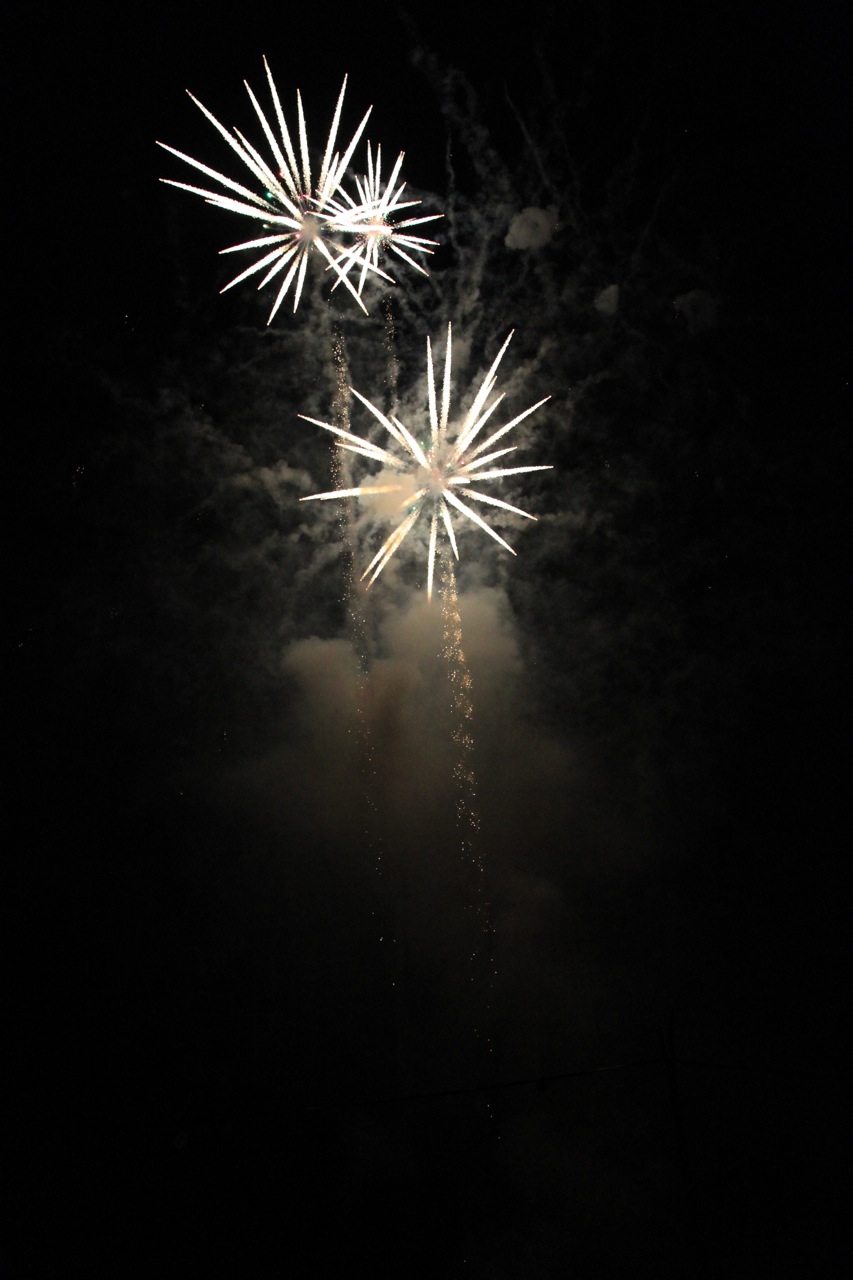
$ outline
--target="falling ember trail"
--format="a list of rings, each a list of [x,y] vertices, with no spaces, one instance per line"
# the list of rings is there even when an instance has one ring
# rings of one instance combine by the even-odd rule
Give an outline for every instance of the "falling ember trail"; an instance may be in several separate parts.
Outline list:
[[[355,751],[363,779],[362,806],[364,848],[376,875],[376,890],[372,898],[371,926],[381,959],[382,980],[389,997],[384,1009],[385,1016],[377,1018],[375,1029],[385,1047],[377,1053],[377,1062],[384,1063],[385,1081],[377,1079],[380,1091],[394,1091],[398,1075],[399,1011],[400,988],[395,913],[382,834],[380,777],[372,728],[373,716],[371,709],[373,649],[370,597],[358,580],[355,571],[358,543],[355,504],[350,501],[340,504],[338,521],[344,552],[344,603],[349,621],[351,638],[356,661],[356,696]],[[339,325],[335,322],[332,334],[332,352],[335,368],[334,420],[343,429],[349,429],[349,372],[344,339]],[[332,449],[332,473],[336,484],[344,487],[352,483],[352,455]]]
[[[388,293],[383,297],[383,310],[385,321],[385,345],[388,357],[388,386],[391,393],[391,404],[392,412],[397,413],[398,385],[399,368],[396,350],[396,325],[392,300]]]
[[[369,701],[372,652],[368,596],[355,579],[357,536],[352,502],[342,504],[339,518],[342,540],[347,549],[345,600],[357,663],[357,748],[365,781],[366,828],[365,835],[374,857],[375,870],[380,877],[384,870],[381,838],[376,796],[377,774],[374,745],[370,729]],[[344,342],[340,330],[336,329],[333,339],[333,354],[336,370],[336,390],[334,404],[334,417],[344,430],[349,428],[349,375]],[[344,487],[351,479],[351,455],[332,450],[332,471],[336,483]],[[381,938],[391,940],[391,929],[380,927]]]
[[[473,874],[472,910],[477,938],[471,952],[471,980],[475,1002],[475,1034],[491,1065],[493,1049],[490,1031],[491,1014],[490,1010],[494,972],[492,911],[486,888],[485,868],[480,837],[480,821],[474,765],[473,712],[473,683],[463,647],[461,619],[452,553],[448,547],[441,556],[439,562],[439,589],[443,629],[442,655],[446,661],[451,691],[451,734],[456,753],[453,771],[456,790],[456,820],[460,835],[461,858]]]

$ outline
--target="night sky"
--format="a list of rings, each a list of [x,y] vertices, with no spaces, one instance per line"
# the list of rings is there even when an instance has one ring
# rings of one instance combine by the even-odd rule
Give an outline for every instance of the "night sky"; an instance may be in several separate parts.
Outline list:
[[[829,1277],[849,1266],[848,716],[846,703],[850,384],[849,24],[840,5],[770,6],[512,6],[272,6],[248,1],[229,12],[191,3],[16,18],[7,58],[7,310],[6,485],[12,509],[7,666],[12,676],[8,827],[2,888],[9,953],[1,1263],[10,1278],[292,1277],[361,1272],[390,1277]],[[427,279],[401,266],[395,287],[367,285],[368,317],[313,271],[296,315],[250,282],[218,294],[240,265],[217,251],[249,236],[245,222],[157,179],[195,180],[157,138],[243,181],[239,163],[183,92],[262,143],[243,79],[267,102],[261,55],[267,54],[290,122],[301,89],[313,148],[321,149],[345,71],[344,136],[374,104],[368,132],[439,221]],[[354,584],[388,527],[371,506],[298,503],[333,484],[329,438],[296,415],[333,419],[341,343],[349,382],[381,407],[423,425],[427,334],[442,356],[448,320],[454,328],[453,404],[464,410],[509,330],[496,423],[551,395],[517,431],[517,461],[555,469],[507,479],[499,495],[535,513],[536,522],[484,511],[518,554],[457,525],[463,646],[472,679],[474,799],[464,790],[439,601],[426,605],[424,533],[415,533],[368,594]],[[473,850],[460,796],[480,819]],[[372,431],[368,416],[351,404],[353,430]]]

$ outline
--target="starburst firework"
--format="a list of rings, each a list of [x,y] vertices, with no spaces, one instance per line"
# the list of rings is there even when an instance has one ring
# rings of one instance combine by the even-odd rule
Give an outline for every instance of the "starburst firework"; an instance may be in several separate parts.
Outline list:
[[[481,384],[457,430],[449,427],[451,352],[451,327],[448,323],[441,401],[437,397],[431,343],[427,338],[427,373],[429,416],[429,436],[424,444],[395,416],[388,417],[353,387],[349,390],[368,409],[402,450],[402,456],[342,428],[302,414],[298,416],[336,435],[338,448],[356,453],[396,473],[390,483],[367,483],[355,487],[306,496],[302,501],[325,500],[393,493],[403,494],[398,509],[401,518],[361,576],[371,586],[417,523],[422,512],[428,516],[430,525],[426,592],[431,599],[438,530],[444,530],[457,560],[459,553],[451,516],[451,507],[513,554],[513,548],[471,507],[458,496],[461,489],[466,498],[533,520],[534,516],[513,505],[471,487],[476,482],[490,482],[511,475],[551,469],[550,464],[494,468],[487,465],[514,451],[517,446],[492,447],[551,397],[543,398],[476,444],[479,435],[506,394],[502,393],[491,399],[499,363],[513,335],[509,334]]]
[[[370,144],[368,144],[367,157],[368,174],[364,177],[355,179],[359,200],[355,201],[342,187],[338,197],[329,203],[335,212],[333,225],[335,229],[355,236],[356,242],[338,261],[342,274],[348,273],[355,264],[362,263],[357,292],[361,295],[368,272],[373,272],[391,281],[390,276],[378,266],[380,251],[389,249],[421,274],[429,274],[405,250],[430,254],[439,242],[411,234],[410,229],[438,219],[440,214],[408,218],[398,223],[391,221],[400,210],[420,205],[419,200],[403,200],[406,183],[397,184],[405,152],[400,153],[383,192],[381,176],[381,147],[377,145],[375,162]]]
[[[342,156],[335,146],[347,81],[344,77],[317,180],[313,181],[309,156],[305,117],[300,94],[297,90],[298,159],[267,59],[263,59],[278,128],[278,137],[249,85],[243,81],[273,157],[268,162],[236,127],[232,135],[196,97],[188,95],[248,169],[261,189],[255,191],[164,143],[158,144],[224,188],[221,192],[167,179],[161,181],[203,197],[207,203],[261,222],[267,234],[224,248],[221,254],[263,249],[261,256],[226,285],[222,292],[267,269],[258,286],[259,290],[285,272],[267,323],[271,322],[292,286],[294,313],[301,298],[309,257],[318,256],[366,313],[361,295],[368,272],[391,278],[378,267],[378,251],[387,245],[419,270],[424,270],[401,250],[403,245],[419,252],[430,252],[434,242],[411,236],[401,229],[431,219],[409,219],[398,226],[390,222],[393,213],[418,201],[401,201],[404,185],[394,189],[403,157],[401,153],[386,192],[381,192],[378,147],[376,167],[368,147],[368,177],[357,181],[359,200],[353,199],[341,185],[372,108],[368,109]],[[362,265],[357,289],[349,277],[355,265]]]

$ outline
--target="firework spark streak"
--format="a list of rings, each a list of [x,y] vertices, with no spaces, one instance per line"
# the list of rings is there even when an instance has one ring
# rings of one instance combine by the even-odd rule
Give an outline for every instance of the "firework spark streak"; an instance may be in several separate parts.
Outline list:
[[[464,859],[474,864],[481,880],[484,868],[476,843],[480,827],[473,759],[472,719],[473,715],[473,684],[462,645],[462,628],[453,562],[448,554],[441,556],[440,591],[443,634],[442,654],[448,665],[451,689],[452,738],[459,752],[459,758],[453,772],[459,788],[456,809],[457,821],[463,831],[462,846]]]
[[[347,550],[346,559],[347,564],[345,598],[356,662],[356,742],[364,786],[365,837],[373,856],[373,866],[378,877],[384,877],[384,845],[376,795],[378,772],[371,726],[370,670],[372,663],[370,636],[371,626],[366,595],[355,588],[356,540],[355,522],[349,504],[343,504],[339,510],[339,527]],[[339,328],[334,335],[332,347],[336,376],[335,413],[338,420],[348,424],[348,372],[345,345]],[[372,911],[377,926],[379,942],[385,944],[391,988],[396,985],[395,971],[393,914],[384,903]],[[331,460],[336,482],[348,484],[352,456],[335,450]]]
[[[474,763],[473,714],[473,683],[463,647],[462,626],[454,565],[449,548],[445,547],[439,561],[440,600],[443,629],[442,655],[446,662],[451,694],[451,735],[456,751],[453,773],[456,793],[456,820],[460,835],[461,857],[475,876],[472,907],[477,938],[470,956],[473,967],[470,976],[477,989],[482,1004],[477,1014],[474,1032],[490,1064],[493,1048],[490,1031],[490,1010],[495,970],[491,903],[487,894],[486,871],[480,840],[481,828]]]
[[[359,199],[354,199],[341,185],[372,109],[368,109],[342,155],[335,147],[347,81],[343,82],[316,182],[312,176],[302,98],[297,89],[298,159],[268,62],[263,58],[278,131],[277,135],[249,84],[243,81],[272,155],[267,161],[236,127],[232,135],[192,93],[188,95],[246,167],[260,188],[255,191],[163,142],[157,144],[221,186],[222,192],[164,178],[162,182],[203,197],[207,203],[262,223],[265,234],[225,248],[223,254],[252,250],[261,251],[261,256],[229,282],[221,293],[264,270],[259,290],[285,272],[267,323],[271,322],[292,286],[295,313],[302,293],[309,257],[320,257],[335,276],[335,287],[342,283],[366,314],[361,295],[368,272],[394,282],[379,266],[379,251],[388,248],[422,273],[427,274],[406,252],[430,253],[437,242],[411,235],[408,229],[442,215],[409,218],[396,225],[391,219],[401,210],[420,202],[402,199],[406,183],[397,185],[404,153],[399,156],[384,193],[381,184],[381,158],[378,146],[375,161],[368,145],[368,175],[355,180]],[[358,288],[349,279],[353,268],[361,264]]]
[[[445,533],[456,559],[460,558],[450,510],[459,513],[514,555],[514,550],[461,496],[535,521],[535,515],[472,487],[475,482],[490,482],[512,475],[552,469],[550,465],[495,467],[488,465],[515,451],[516,445],[493,449],[494,445],[551,398],[543,398],[477,443],[484,427],[505,396],[504,392],[492,398],[498,366],[512,337],[511,331],[488,371],[458,429],[452,430],[449,425],[452,334],[448,323],[441,401],[437,396],[431,344],[427,338],[427,372],[430,434],[424,444],[395,416],[387,416],[353,387],[352,394],[383,426],[399,449],[396,453],[346,429],[302,414],[298,416],[336,435],[338,449],[358,454],[392,473],[388,483],[360,485],[307,496],[300,501],[323,500],[400,493],[399,521],[361,576],[369,586],[377,579],[424,513],[429,522],[427,594],[432,595],[438,532]]]

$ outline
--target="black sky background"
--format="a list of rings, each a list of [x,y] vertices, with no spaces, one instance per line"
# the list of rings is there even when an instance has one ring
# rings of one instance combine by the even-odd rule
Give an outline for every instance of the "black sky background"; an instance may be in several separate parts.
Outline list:
[[[251,3],[229,15],[196,5],[13,16],[7,274],[9,547],[10,823],[4,879],[10,976],[2,1236],[6,1273],[25,1277],[322,1274],[343,1267],[396,1276],[830,1276],[849,1265],[846,615],[850,323],[847,163],[849,28],[839,5],[817,4],[781,15],[758,6],[533,8],[500,20],[492,8],[287,9]],[[474,683],[475,759],[496,975],[471,962],[477,880],[460,861],[440,623],[424,604],[422,556],[389,571],[365,605],[370,674],[360,678],[337,517],[296,500],[328,484],[328,447],[295,413],[328,417],[334,395],[333,326],[343,331],[353,385],[381,396],[390,374],[381,294],[365,321],[319,288],[265,329],[271,299],[244,288],[220,297],[233,221],[156,179],[182,175],[156,138],[233,172],[186,86],[228,124],[249,121],[242,78],[259,87],[266,52],[289,114],[297,85],[319,139],[347,70],[349,121],[373,102],[372,132],[443,221],[428,283],[402,276],[392,302],[403,403],[416,404],[426,336],[454,320],[460,395],[515,325],[505,375],[514,412],[551,393],[524,439],[525,454],[556,469],[523,489],[540,521],[506,530],[517,559],[465,539],[459,573],[463,630]],[[505,237],[522,209],[554,207],[560,226],[540,248],[508,248]]]

